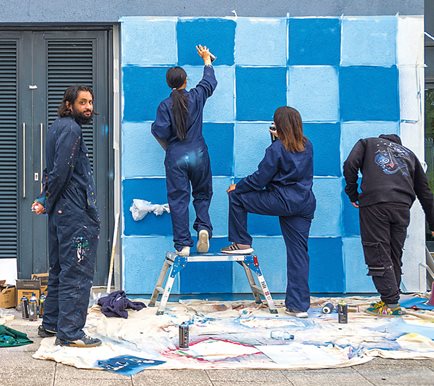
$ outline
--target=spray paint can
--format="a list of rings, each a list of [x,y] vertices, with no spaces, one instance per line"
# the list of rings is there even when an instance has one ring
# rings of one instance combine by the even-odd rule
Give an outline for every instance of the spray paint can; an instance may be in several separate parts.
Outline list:
[[[38,304],[37,303],[37,299],[34,293],[32,293],[32,295],[29,301],[29,308],[28,306],[29,312],[29,320],[32,321],[36,321],[38,317],[38,313],[37,308]]]
[[[21,299],[21,304],[22,318],[24,319],[28,319],[29,317],[28,300],[26,296],[23,296]]]
[[[42,318],[44,313],[45,302],[46,296],[43,294],[41,294],[39,303],[39,317]]]
[[[334,309],[334,305],[331,303],[326,303],[322,308],[322,313],[325,314],[330,314]]]
[[[189,347],[189,326],[187,322],[183,322],[183,323],[179,325],[179,348],[184,349],[188,349]]]
[[[348,306],[345,302],[341,301],[338,305],[338,321],[340,324],[344,324],[348,323]]]

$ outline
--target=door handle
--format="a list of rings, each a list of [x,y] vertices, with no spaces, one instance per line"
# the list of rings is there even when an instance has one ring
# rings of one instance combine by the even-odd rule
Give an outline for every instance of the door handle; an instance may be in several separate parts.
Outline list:
[[[43,183],[43,164],[44,156],[43,158],[44,142],[44,134],[43,129],[44,131],[44,127],[43,123],[40,123],[40,181],[41,191],[42,193]]]
[[[26,198],[26,124],[24,121],[22,124],[22,169],[23,167],[22,176],[22,198]]]

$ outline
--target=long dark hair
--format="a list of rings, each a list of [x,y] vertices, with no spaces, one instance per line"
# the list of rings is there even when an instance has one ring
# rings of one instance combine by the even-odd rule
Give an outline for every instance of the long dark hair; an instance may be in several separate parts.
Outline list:
[[[58,109],[58,117],[65,117],[72,115],[71,105],[72,106],[78,97],[79,92],[83,91],[88,92],[92,95],[92,99],[94,100],[94,95],[93,91],[91,87],[79,85],[77,86],[71,86],[67,88],[64,94],[62,102]],[[67,101],[70,104],[67,107]]]
[[[277,109],[274,114],[274,121],[278,135],[286,150],[294,152],[302,152],[305,148],[306,139],[303,134],[302,120],[299,112],[294,108],[287,106],[282,106]]]
[[[182,141],[186,138],[187,130],[188,97],[183,91],[178,89],[184,84],[187,77],[187,75],[184,69],[178,66],[169,69],[166,74],[166,80],[168,85],[172,90],[171,96],[173,105],[172,104],[172,109],[177,138]]]

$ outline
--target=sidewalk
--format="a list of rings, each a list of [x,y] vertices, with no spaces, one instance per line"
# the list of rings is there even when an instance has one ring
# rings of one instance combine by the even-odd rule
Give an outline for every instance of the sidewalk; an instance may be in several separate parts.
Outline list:
[[[23,321],[17,312],[16,317],[13,321],[6,323],[7,326],[26,333],[35,342],[31,345],[12,348],[0,348],[0,385],[11,386],[95,386],[112,386],[177,385],[253,386],[266,385],[280,386],[287,385],[342,385],[355,384],[359,386],[370,385],[434,385],[434,360],[389,360],[376,358],[365,364],[346,368],[296,371],[278,370],[146,370],[133,376],[128,377],[104,371],[83,370],[50,361],[34,360],[31,355],[38,349],[41,339],[37,335],[36,330],[40,322]]]

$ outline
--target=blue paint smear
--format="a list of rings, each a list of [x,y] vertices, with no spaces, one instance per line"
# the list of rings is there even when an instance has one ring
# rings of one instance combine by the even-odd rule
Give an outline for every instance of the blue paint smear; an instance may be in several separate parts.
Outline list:
[[[97,365],[101,368],[108,371],[127,376],[134,375],[148,367],[155,366],[165,363],[165,361],[150,359],[141,358],[134,356],[126,355],[114,357],[106,360],[98,360]]]
[[[378,327],[372,328],[372,330],[382,332],[388,332],[390,339],[396,339],[403,335],[410,333],[416,333],[420,335],[424,336],[434,341],[434,324],[431,323],[431,328],[428,324],[425,326],[407,323],[401,318],[395,318],[389,322],[382,325]]]

